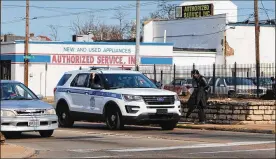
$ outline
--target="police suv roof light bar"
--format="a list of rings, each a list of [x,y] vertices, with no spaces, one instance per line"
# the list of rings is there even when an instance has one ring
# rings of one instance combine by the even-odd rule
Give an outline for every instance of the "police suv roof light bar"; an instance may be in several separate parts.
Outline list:
[[[89,68],[91,69],[89,70],[122,70],[120,68],[114,67],[97,67],[93,66]]]

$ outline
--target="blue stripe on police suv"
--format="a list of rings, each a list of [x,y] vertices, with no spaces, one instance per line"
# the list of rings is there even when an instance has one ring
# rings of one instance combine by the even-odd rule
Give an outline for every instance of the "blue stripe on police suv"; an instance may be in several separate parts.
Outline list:
[[[84,94],[87,93],[90,95],[100,96],[107,97],[122,99],[121,94],[112,93],[108,92],[96,91],[90,90],[90,91],[78,89],[73,89],[63,88],[59,88],[55,91],[58,92],[65,92],[70,91],[72,93]]]

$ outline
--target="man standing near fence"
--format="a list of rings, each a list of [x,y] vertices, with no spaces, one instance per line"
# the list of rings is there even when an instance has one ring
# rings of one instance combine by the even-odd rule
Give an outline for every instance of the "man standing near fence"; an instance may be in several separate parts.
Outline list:
[[[210,88],[205,77],[200,74],[198,70],[192,70],[191,73],[191,75],[193,79],[193,92],[188,101],[188,111],[186,115],[186,117],[187,119],[195,108],[198,108],[198,112],[199,122],[200,124],[204,124],[206,120],[205,113],[204,111],[207,105],[207,103],[209,96]]]
[[[272,84],[272,88],[273,94],[274,99],[276,99],[276,81],[274,77],[271,77]]]

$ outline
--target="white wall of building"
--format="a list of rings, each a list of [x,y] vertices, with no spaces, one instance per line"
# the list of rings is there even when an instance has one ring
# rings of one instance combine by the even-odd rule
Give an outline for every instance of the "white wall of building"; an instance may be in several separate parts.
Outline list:
[[[154,38],[154,28],[155,30],[154,25],[154,21],[150,21],[146,23],[145,22],[143,29],[143,41],[146,42],[152,42],[154,41],[153,36]]]
[[[6,42],[8,43],[1,43],[1,54],[4,53],[15,53],[16,51],[15,43],[11,42]]]
[[[80,67],[84,68],[92,66],[112,66],[121,67],[121,64],[109,64],[97,63],[99,57],[103,56],[118,57],[122,57],[123,62],[126,62],[125,67],[134,67],[134,62],[128,62],[128,58],[134,58],[135,52],[135,44],[118,45],[102,44],[104,45],[96,44],[89,44],[58,42],[54,44],[56,42],[48,42],[52,44],[47,44],[47,42],[33,42],[29,44],[29,53],[36,57],[29,64],[29,88],[37,94],[41,94],[45,96],[53,96],[53,90],[56,85],[62,76],[66,71],[76,70],[80,68]],[[1,57],[9,56],[10,53],[13,56],[17,56],[15,61],[12,62],[12,79],[17,81],[24,82],[24,65],[23,61],[24,47],[24,43],[20,42],[15,44],[7,45],[1,45]],[[140,49],[140,55],[142,59],[149,58],[147,61],[159,62],[163,60],[171,61],[170,66],[172,63],[172,55],[173,48],[172,44],[141,44]],[[72,61],[68,63],[62,60],[58,62],[58,58],[62,57],[67,57],[70,56],[78,56],[85,57],[87,56],[95,58],[94,63],[85,62],[87,63],[78,62],[72,63]],[[115,49],[121,49],[122,52],[113,52],[110,50],[102,51],[110,48]],[[45,67],[46,63],[48,63],[48,69],[46,72]],[[56,62],[53,61],[54,57],[57,59]],[[143,61],[141,60],[141,64]]]
[[[255,64],[256,62],[255,57],[256,59],[255,52],[255,28],[253,25],[249,26],[243,26],[229,25],[233,29],[228,29],[226,33],[226,37],[227,41],[229,44],[234,50],[234,54],[233,56],[229,56],[225,59],[227,59],[227,64],[233,64],[237,61],[237,64]],[[261,26],[260,29],[260,63],[275,63],[275,27],[270,26]]]
[[[215,1],[217,0],[209,1],[211,0],[202,1],[186,0],[186,1],[180,4],[180,6],[196,5],[203,4],[213,4],[214,8],[214,15],[225,14],[226,14],[227,18],[227,22],[233,22],[231,23],[237,22],[238,8],[234,3],[229,0]]]
[[[226,25],[226,15],[217,15],[212,18],[205,17],[189,19],[178,20],[162,21],[153,21],[149,23],[144,26],[144,42],[164,42],[164,32],[166,29],[166,42],[173,43],[174,47],[183,48],[189,48],[212,49],[216,49],[217,53],[215,57],[215,62],[218,64],[224,64],[223,44],[222,42],[224,39],[224,32]],[[183,63],[189,62],[196,63],[197,61],[184,60]],[[203,61],[202,65],[206,64],[209,62],[204,60]],[[197,56],[196,52],[193,56]]]
[[[192,66],[193,64],[200,65],[204,64],[205,65],[213,65],[215,62],[216,56],[216,52],[201,52],[183,51],[174,51],[173,56],[173,62],[178,66]]]

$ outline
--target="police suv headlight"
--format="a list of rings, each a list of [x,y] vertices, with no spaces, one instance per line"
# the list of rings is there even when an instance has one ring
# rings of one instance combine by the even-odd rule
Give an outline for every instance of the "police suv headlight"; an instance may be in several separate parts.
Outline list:
[[[9,110],[1,110],[1,117],[15,117],[16,115],[17,114],[13,111]]]
[[[56,113],[55,109],[49,109],[45,111],[45,114],[48,115],[55,115]]]
[[[176,95],[174,96],[175,100],[176,101],[180,101],[180,99],[178,95]]]
[[[125,101],[142,101],[142,97],[141,96],[133,95],[123,95]]]

